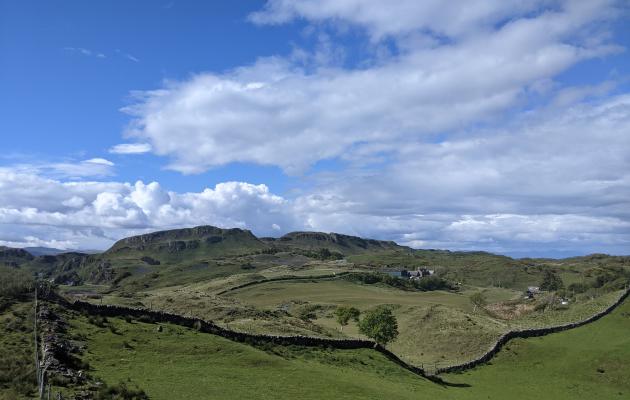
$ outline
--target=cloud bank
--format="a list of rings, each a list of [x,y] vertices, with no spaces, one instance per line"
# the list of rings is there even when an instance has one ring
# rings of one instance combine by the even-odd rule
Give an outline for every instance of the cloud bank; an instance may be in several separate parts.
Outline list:
[[[204,224],[252,229],[258,235],[277,235],[297,229],[331,231],[392,240],[415,247],[486,250],[512,254],[582,254],[591,252],[630,253],[630,95],[619,92],[613,76],[602,76],[598,83],[563,87],[556,77],[580,63],[625,51],[616,42],[609,25],[622,15],[618,1],[493,1],[417,2],[270,0],[261,10],[250,15],[249,20],[265,29],[278,24],[306,24],[305,34],[316,38],[313,49],[296,48],[291,55],[262,58],[225,72],[202,72],[180,81],[166,81],[162,87],[133,93],[133,103],[121,110],[131,117],[124,136],[135,143],[122,143],[108,150],[114,154],[138,154],[150,152],[168,159],[168,168],[190,175],[237,162],[280,167],[286,174],[309,178],[289,193],[272,193],[264,183],[222,182],[196,192],[174,193],[157,182],[101,182],[78,179],[111,175],[114,166],[106,160],[92,159],[80,163],[81,171],[58,166],[58,176],[13,166],[0,169],[0,244],[29,245],[55,240],[65,247],[104,248],[122,236],[153,230]],[[349,61],[339,41],[349,31],[364,36],[367,57]],[[335,160],[341,167],[326,172],[312,167],[325,160]]]
[[[59,247],[105,248],[120,237],[147,231],[205,224],[252,229],[255,234],[276,236],[292,230],[332,231],[393,240],[414,247],[464,249],[482,249],[511,254],[576,254],[598,251],[626,254],[630,240],[630,96],[622,95],[595,103],[578,103],[562,111],[546,109],[516,121],[507,129],[489,132],[485,130],[439,143],[418,143],[400,147],[358,147],[346,156],[351,167],[343,170],[312,175],[313,184],[292,197],[272,193],[266,185],[241,182],[224,182],[198,192],[178,193],[163,188],[158,182],[144,183],[62,181],[8,168],[0,169],[0,225],[12,228],[2,230],[0,244],[31,245],[55,238]],[[376,153],[388,155],[389,162],[376,168],[362,159],[376,157]]]

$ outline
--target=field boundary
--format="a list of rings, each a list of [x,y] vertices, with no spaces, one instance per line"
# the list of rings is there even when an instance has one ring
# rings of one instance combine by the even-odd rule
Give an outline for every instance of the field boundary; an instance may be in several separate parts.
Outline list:
[[[213,322],[194,317],[189,317],[178,314],[141,308],[118,306],[120,305],[95,304],[78,300],[71,302],[57,294],[48,296],[48,300],[55,301],[70,309],[81,312],[108,317],[121,317],[130,316],[138,319],[142,318],[152,322],[169,323],[193,329],[225,338],[232,341],[250,344],[273,344],[286,346],[293,345],[308,347],[326,347],[343,350],[356,349],[372,349],[382,354],[389,360],[401,367],[417,375],[439,384],[448,384],[439,377],[428,373],[422,368],[409,364],[401,359],[394,353],[374,341],[358,339],[331,339],[297,335],[293,336],[284,336],[253,334],[230,330],[217,325]]]
[[[353,349],[372,349],[384,355],[385,357],[408,371],[437,383],[449,385],[438,374],[464,371],[488,362],[512,339],[519,338],[539,337],[583,326],[599,319],[609,314],[627,299],[630,295],[630,286],[619,297],[616,301],[605,309],[581,321],[543,328],[516,330],[510,331],[500,336],[488,351],[479,357],[467,362],[446,367],[437,368],[433,374],[427,373],[425,369],[410,364],[404,361],[391,351],[373,341],[358,339],[331,339],[297,335],[293,336],[283,336],[245,333],[224,328],[215,324],[214,322],[164,311],[160,311],[141,308],[104,304],[95,304],[78,300],[71,302],[58,295],[49,294],[48,299],[62,303],[67,307],[77,311],[109,317],[121,317],[130,316],[138,319],[143,318],[152,322],[171,323],[218,336],[234,341],[249,344],[265,344],[269,343],[286,346],[291,345],[310,347],[327,347],[344,350]]]
[[[489,361],[511,340],[517,338],[522,338],[539,337],[580,327],[595,321],[609,314],[627,299],[630,295],[630,287],[628,287],[620,296],[616,301],[605,309],[581,321],[543,328],[526,329],[509,331],[500,336],[499,338],[486,353],[477,358],[467,362],[446,367],[439,368],[435,371],[435,375],[444,373],[459,372],[474,368]]]

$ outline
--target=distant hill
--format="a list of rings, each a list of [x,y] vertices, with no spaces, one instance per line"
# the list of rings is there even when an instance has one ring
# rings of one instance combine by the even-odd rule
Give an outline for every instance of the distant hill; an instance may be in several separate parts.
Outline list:
[[[0,246],[0,265],[4,265],[12,267],[17,267],[24,263],[31,261],[34,258],[33,255],[23,249]]]
[[[212,226],[199,227],[160,231],[121,239],[105,252],[97,254],[86,254],[82,252],[61,252],[57,249],[43,248],[30,248],[33,254],[23,249],[0,247],[0,265],[24,269],[62,283],[97,283],[121,285],[137,290],[158,285],[170,285],[183,282],[208,280],[214,277],[253,272],[276,265],[302,265],[309,262],[324,262],[343,258],[352,264],[379,269],[412,269],[423,267],[436,270],[451,281],[480,286],[496,286],[517,288],[538,283],[541,269],[568,266],[577,271],[611,265],[628,266],[630,258],[595,255],[559,260],[533,259],[519,259],[483,252],[467,252],[442,250],[414,249],[389,241],[384,241],[334,233],[310,232],[292,232],[278,238],[256,237],[251,231],[237,228],[225,229]]]
[[[57,255],[63,253],[68,251],[55,248],[43,247],[24,247],[26,248],[22,248],[27,251],[34,256],[51,255]]]
[[[216,256],[241,254],[263,249],[268,246],[247,230],[235,228],[231,229],[224,229],[211,226],[200,226],[193,228],[188,228],[162,231],[130,237],[118,241],[108,250],[101,255],[105,258],[115,258],[147,255],[161,261],[173,261],[185,259],[192,259]]]
[[[323,248],[340,253],[344,255],[358,254],[367,252],[410,249],[407,247],[401,246],[392,241],[383,241],[352,236],[334,233],[310,232],[291,232],[279,238],[263,238],[262,240],[267,243],[280,248],[291,249],[314,250]]]
[[[26,247],[22,249],[27,251],[34,256],[56,255],[64,253],[74,253],[93,254],[97,254],[102,251],[96,250],[88,250],[66,249],[64,250],[55,248],[45,247]]]

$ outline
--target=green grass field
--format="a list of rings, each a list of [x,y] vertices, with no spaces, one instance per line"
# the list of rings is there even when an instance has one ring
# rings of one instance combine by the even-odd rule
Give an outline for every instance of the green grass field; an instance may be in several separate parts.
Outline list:
[[[164,325],[164,332],[157,332],[155,324],[130,323],[112,317],[108,322],[115,327],[116,335],[108,328],[99,328],[88,323],[84,317],[72,321],[72,330],[87,336],[88,352],[85,357],[93,369],[89,372],[109,384],[130,381],[144,389],[152,399],[241,399],[246,398],[269,399],[321,399],[325,398],[350,399],[416,398],[425,392],[441,393],[443,389],[389,362],[380,354],[370,350],[339,351],[302,348],[275,348],[265,351],[218,337],[171,325]]]
[[[88,350],[84,358],[91,364],[91,374],[111,385],[121,381],[143,388],[152,399],[237,399],[248,398],[271,399],[441,399],[464,400],[491,399],[625,399],[630,395],[630,362],[630,302],[626,302],[609,316],[587,326],[543,337],[511,341],[490,364],[462,373],[443,376],[448,382],[459,386],[441,386],[408,372],[371,350],[329,350],[316,348],[272,347],[264,350],[168,324],[158,333],[155,325],[110,318],[108,323],[114,327],[115,334],[109,327],[100,328],[88,323],[84,316],[71,321],[71,332],[84,335]]]
[[[4,305],[4,309],[0,313],[0,399],[12,399],[31,398],[36,392],[36,385],[34,359],[34,345],[33,330],[34,314],[33,302],[25,301],[16,301],[9,305]]]
[[[572,330],[539,338],[521,339],[511,341],[505,349],[493,360],[491,366],[485,366],[460,374],[452,374],[445,377],[449,381],[472,384],[471,392],[481,393],[478,398],[500,399],[508,397],[515,400],[536,398],[541,399],[626,399],[630,397],[630,302],[628,300],[610,315],[594,323]]]
[[[443,291],[429,292],[408,292],[377,285],[362,285],[342,280],[327,280],[323,281],[293,281],[273,282],[256,285],[237,290],[228,294],[227,297],[235,297],[244,302],[263,308],[274,308],[285,302],[293,300],[305,301],[322,304],[349,305],[364,309],[381,304],[395,304],[411,306],[441,304],[461,308],[472,309],[466,296]]]

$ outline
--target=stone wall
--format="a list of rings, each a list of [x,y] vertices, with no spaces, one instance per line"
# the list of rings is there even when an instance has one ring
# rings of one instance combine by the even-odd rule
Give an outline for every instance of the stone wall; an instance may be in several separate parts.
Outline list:
[[[101,305],[80,301],[68,302],[56,296],[55,301],[64,301],[66,307],[93,315],[98,315],[108,317],[123,317],[127,316],[146,319],[155,322],[175,324],[223,337],[229,340],[251,344],[261,344],[270,343],[280,345],[292,345],[312,347],[327,347],[337,349],[372,349],[379,352],[393,362],[413,373],[437,382],[442,383],[440,378],[426,374],[423,369],[406,363],[393,353],[375,342],[367,340],[353,339],[332,339],[302,336],[281,336],[245,333],[231,330],[221,327],[212,322],[193,317],[188,317],[168,312],[112,305]]]
[[[478,358],[465,363],[450,366],[437,369],[435,373],[437,374],[461,371],[473,368],[479,365],[486,363],[494,357],[509,340],[516,338],[521,338],[538,337],[579,327],[595,321],[610,313],[622,303],[630,294],[630,288],[628,288],[615,302],[604,310],[586,319],[577,322],[554,326],[545,328],[527,329],[510,331],[502,335],[493,345],[489,350]]]
[[[213,334],[234,341],[255,344],[270,343],[280,345],[292,345],[312,347],[328,347],[338,349],[372,349],[379,352],[392,361],[411,372],[439,383],[444,383],[441,378],[434,376],[439,374],[467,370],[489,361],[510,339],[542,336],[579,327],[595,321],[610,313],[624,301],[630,294],[630,287],[615,302],[604,310],[584,320],[578,322],[543,328],[518,330],[510,331],[502,335],[488,351],[478,358],[462,364],[439,368],[435,371],[435,375],[428,375],[424,369],[408,364],[393,353],[382,346],[372,341],[356,339],[333,339],[302,336],[284,336],[253,334],[230,330],[217,325],[211,321],[206,321],[198,318],[160,311],[114,305],[100,305],[76,300],[70,303],[56,295],[53,300],[64,302],[66,307],[79,311],[109,317],[128,317],[149,319],[154,322],[169,323],[196,329],[202,332]],[[251,282],[245,285],[256,284]]]

